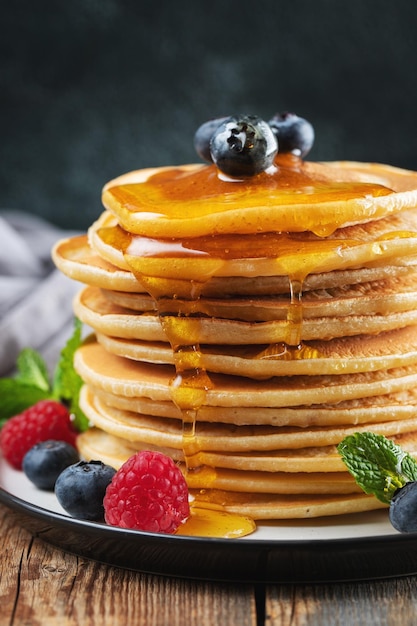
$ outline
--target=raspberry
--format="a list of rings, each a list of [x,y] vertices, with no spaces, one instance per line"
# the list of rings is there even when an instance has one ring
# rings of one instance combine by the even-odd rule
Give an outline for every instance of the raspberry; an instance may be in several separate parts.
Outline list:
[[[49,439],[60,440],[75,445],[77,432],[72,429],[69,412],[65,406],[58,402],[50,400],[42,400],[7,421],[0,431],[0,447],[6,460],[17,469],[21,469],[24,456],[35,444]]]
[[[150,532],[173,534],[188,517],[190,513],[188,498],[188,487],[180,469],[176,466],[171,458],[159,452],[147,451],[142,451],[135,454],[126,461],[116,473],[107,489],[104,499],[105,521],[110,525]]]

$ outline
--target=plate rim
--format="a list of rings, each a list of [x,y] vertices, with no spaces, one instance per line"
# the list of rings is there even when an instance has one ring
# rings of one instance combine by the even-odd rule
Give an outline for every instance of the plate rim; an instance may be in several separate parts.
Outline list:
[[[0,502],[4,505],[30,513],[37,517],[51,517],[63,525],[69,524],[76,527],[83,527],[93,530],[99,530],[100,532],[132,536],[150,537],[164,540],[171,539],[182,542],[186,541],[211,542],[228,544],[232,541],[238,541],[245,544],[263,545],[267,543],[271,545],[289,545],[293,544],[297,546],[301,543],[304,545],[309,544],[353,544],[386,541],[409,541],[414,537],[417,541],[417,533],[398,533],[394,531],[390,534],[364,535],[357,537],[310,538],[286,539],[265,539],[249,537],[245,537],[243,542],[238,538],[234,539],[217,537],[207,537],[158,533],[133,529],[126,529],[90,520],[85,520],[69,516],[26,500],[10,492],[0,485]]]
[[[17,521],[34,536],[64,551],[109,565],[146,574],[159,575],[192,580],[259,584],[278,583],[301,584],[363,581],[412,575],[417,573],[417,533],[402,534],[394,532],[388,535],[370,535],[355,537],[288,539],[273,539],[245,538],[245,540],[181,535],[165,535],[115,527],[93,521],[77,519],[25,500],[0,486],[0,502],[11,510],[17,517]],[[127,553],[115,554],[119,546],[127,548]],[[93,537],[93,548],[88,542]],[[68,532],[62,533],[63,528]]]

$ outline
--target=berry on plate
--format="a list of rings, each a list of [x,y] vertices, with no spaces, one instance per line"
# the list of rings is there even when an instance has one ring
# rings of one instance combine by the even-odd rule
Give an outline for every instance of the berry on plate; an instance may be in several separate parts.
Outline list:
[[[32,483],[40,489],[47,490],[53,490],[55,485],[56,480],[61,472],[67,467],[79,461],[79,454],[75,447],[65,441],[51,440],[46,440],[38,443],[29,450],[25,455],[23,459],[22,468],[25,474]]]
[[[104,500],[105,520],[110,525],[151,532],[172,534],[190,515],[188,496],[188,487],[181,471],[171,458],[161,453],[152,451],[141,451],[129,458],[116,473],[107,489]]]
[[[72,427],[69,410],[62,404],[52,400],[42,400],[7,421],[0,431],[0,448],[5,459],[16,469],[21,469],[24,455],[36,444],[49,439],[65,441],[75,446],[77,433]]]
[[[78,519],[97,521],[104,521],[104,516],[103,499],[107,488],[116,472],[116,470],[100,461],[96,460],[89,461],[81,461],[68,467],[61,472],[56,481],[55,486],[55,494],[60,504],[69,515]]]

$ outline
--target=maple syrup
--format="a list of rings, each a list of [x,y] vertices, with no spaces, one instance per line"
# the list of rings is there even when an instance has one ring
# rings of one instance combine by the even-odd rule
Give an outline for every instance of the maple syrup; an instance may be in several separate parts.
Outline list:
[[[190,516],[184,524],[183,523],[175,533],[179,535],[187,535],[204,537],[225,538],[237,538],[245,536],[252,533],[256,528],[255,522],[250,518],[226,512],[221,507],[215,508],[212,503],[205,507],[201,504],[191,504],[190,509]]]

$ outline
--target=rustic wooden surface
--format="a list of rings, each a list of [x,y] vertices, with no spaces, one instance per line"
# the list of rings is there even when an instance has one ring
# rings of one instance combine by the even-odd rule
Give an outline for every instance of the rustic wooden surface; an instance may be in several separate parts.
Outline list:
[[[360,583],[313,585],[275,585],[259,586],[187,581],[142,574],[108,566],[63,552],[32,536],[24,529],[16,525],[7,508],[0,505],[0,626],[112,626],[230,626],[399,626],[415,626],[417,622],[417,577]]]

